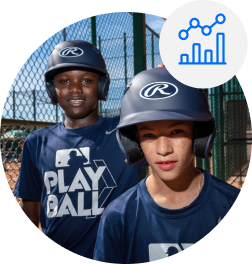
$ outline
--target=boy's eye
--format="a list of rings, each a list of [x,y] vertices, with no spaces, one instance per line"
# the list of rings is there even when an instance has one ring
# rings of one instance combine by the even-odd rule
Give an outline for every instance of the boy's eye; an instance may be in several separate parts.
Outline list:
[[[143,137],[147,138],[151,138],[156,136],[150,133],[148,134],[144,134]]]
[[[172,134],[178,134],[183,133],[183,130],[179,129],[172,131],[171,135]]]
[[[82,82],[85,83],[89,83],[93,80],[87,79],[83,79]]]
[[[60,83],[64,84],[68,83],[68,79],[64,79],[60,80]]]
[[[67,79],[61,79],[59,82],[62,84],[68,84],[69,82],[69,80]],[[82,83],[86,84],[92,82],[92,80],[87,78],[85,79],[84,80],[83,78]]]

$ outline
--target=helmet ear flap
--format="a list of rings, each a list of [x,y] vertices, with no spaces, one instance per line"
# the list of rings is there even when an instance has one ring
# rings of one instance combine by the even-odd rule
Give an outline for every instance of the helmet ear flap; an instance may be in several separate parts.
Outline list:
[[[144,159],[144,155],[139,143],[137,139],[135,134],[136,130],[136,126],[127,126],[129,127],[125,127],[118,129],[116,134],[118,142],[119,142],[119,146],[127,161],[128,165],[133,165],[140,161]]]
[[[104,75],[100,75],[99,81],[98,84],[98,99],[101,100],[106,101],[108,93],[110,81],[109,76],[108,74]]]
[[[214,119],[209,121],[203,122],[196,122],[195,125],[194,140],[193,151],[197,158],[198,157],[203,158],[208,160],[212,155],[211,152],[214,139],[216,131],[215,127],[215,123]]]
[[[57,98],[55,87],[54,82],[53,80],[49,81],[45,81],[45,84],[47,92],[51,100],[51,102],[54,106],[55,105],[58,103]]]

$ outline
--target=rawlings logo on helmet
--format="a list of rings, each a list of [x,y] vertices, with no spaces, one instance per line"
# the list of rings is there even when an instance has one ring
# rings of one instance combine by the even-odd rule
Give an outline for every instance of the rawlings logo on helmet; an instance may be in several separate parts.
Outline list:
[[[63,49],[59,52],[59,56],[64,57],[76,57],[80,56],[84,54],[84,52],[81,48],[77,47],[67,47]]]
[[[150,100],[155,100],[164,99],[175,95],[178,91],[178,89],[174,84],[166,82],[156,82],[147,85],[140,90],[139,94],[142,98]]]

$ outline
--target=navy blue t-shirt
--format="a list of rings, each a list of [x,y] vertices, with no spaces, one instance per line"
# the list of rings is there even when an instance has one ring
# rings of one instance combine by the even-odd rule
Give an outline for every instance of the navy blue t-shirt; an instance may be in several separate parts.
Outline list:
[[[129,189],[137,184],[141,164],[130,166],[125,163],[124,157],[119,148],[115,133],[115,129],[119,121],[119,117],[111,118],[106,118],[100,117],[98,121],[91,126],[84,127],[77,129],[66,129],[63,123],[37,130],[29,135],[24,144],[20,174],[18,182],[14,192],[14,196],[40,202],[41,200],[41,210],[40,217],[42,230],[50,238],[62,246],[76,253],[86,257],[92,258],[100,217],[107,205],[116,198]]]
[[[145,180],[142,180],[139,184],[120,196],[107,207],[101,218],[94,253],[94,259],[105,262],[116,263],[139,263],[153,261],[167,257],[177,253],[189,247],[194,244],[206,235],[221,221],[233,204],[239,193],[238,189],[218,179],[204,171],[204,185],[199,195],[189,206],[179,209],[168,209],[158,206],[146,190]]]

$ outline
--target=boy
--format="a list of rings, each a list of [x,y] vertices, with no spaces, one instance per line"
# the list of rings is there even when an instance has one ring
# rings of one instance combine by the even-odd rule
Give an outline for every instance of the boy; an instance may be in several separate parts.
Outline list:
[[[115,130],[120,118],[104,118],[97,115],[98,100],[106,100],[109,86],[109,77],[104,60],[98,49],[90,43],[83,41],[66,41],[57,45],[51,54],[48,63],[48,69],[45,75],[46,88],[53,104],[59,104],[65,113],[65,121],[54,126],[40,129],[30,134],[27,138],[24,145],[19,179],[14,192],[14,196],[22,198],[21,208],[37,227],[40,221],[43,232],[53,240],[62,246],[82,256],[92,258],[99,221],[101,215],[108,204],[124,192],[138,183],[138,176],[141,164],[130,167],[126,165],[115,136]]]
[[[129,164],[134,164],[139,161],[145,156],[152,170],[151,174],[134,187],[123,194],[108,206],[101,218],[93,259],[105,262],[116,263],[139,263],[157,260],[177,253],[189,247],[198,241],[211,231],[226,214],[239,194],[239,190],[214,177],[207,172],[194,167],[194,156],[209,158],[215,133],[214,119],[209,111],[207,98],[202,90],[186,86],[174,79],[165,68],[156,68],[139,73],[133,78],[131,84],[126,88],[122,102],[121,117],[117,132],[118,142]]]

